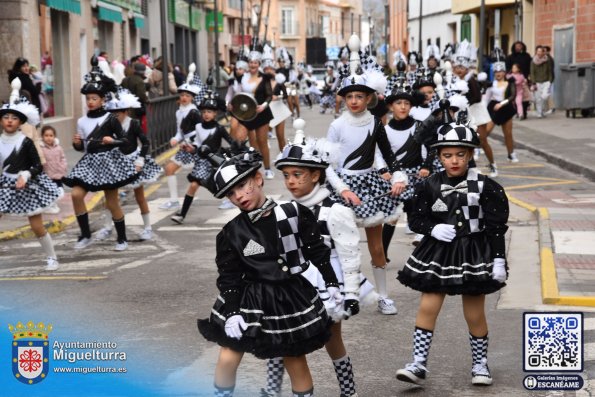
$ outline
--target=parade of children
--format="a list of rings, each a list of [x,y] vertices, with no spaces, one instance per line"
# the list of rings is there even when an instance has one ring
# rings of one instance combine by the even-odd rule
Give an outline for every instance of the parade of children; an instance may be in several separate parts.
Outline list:
[[[135,251],[168,258],[183,254],[196,265],[191,276],[201,296],[200,303],[191,296],[181,310],[190,321],[180,326],[193,338],[187,349],[210,349],[198,363],[184,364],[197,376],[210,378],[205,394],[217,397],[364,397],[381,378],[388,377],[395,388],[377,397],[415,393],[409,388],[433,387],[464,366],[442,362],[450,357],[430,355],[430,345],[452,344],[458,355],[471,355],[462,374],[468,393],[482,394],[478,387],[506,382],[501,364],[492,364],[505,352],[494,343],[488,360],[488,342],[501,340],[488,325],[489,295],[502,292],[509,278],[509,239],[509,197],[502,186],[495,159],[506,151],[508,163],[519,163],[513,137],[513,118],[526,118],[521,90],[527,83],[516,62],[508,71],[497,48],[492,65],[494,76],[482,94],[477,75],[476,50],[466,39],[441,56],[437,45],[428,52],[426,69],[418,52],[395,53],[395,74],[386,73],[355,33],[341,52],[325,58],[324,87],[319,109],[314,109],[305,91],[308,65],[288,54],[288,49],[256,45],[242,48],[229,64],[236,66],[220,88],[201,83],[195,63],[175,93],[166,99],[152,98],[146,105],[148,131],[129,112],[142,107],[138,97],[121,87],[100,68],[95,55],[80,87],[81,105],[70,132],[56,119],[43,124],[36,108],[20,95],[18,81],[13,83],[11,95],[0,108],[0,220],[23,215],[40,246],[26,245],[33,256],[45,259],[45,266],[35,270],[54,277],[70,267],[68,255],[88,258],[100,249],[106,258],[133,258]],[[34,142],[20,131],[25,122],[39,129],[43,164]],[[503,147],[491,146],[487,139],[494,128],[501,127]],[[461,296],[451,300],[461,320],[456,322],[445,308],[446,296]],[[175,274],[183,264],[175,258],[166,272]],[[300,111],[298,96],[304,94],[310,107]],[[133,191],[135,202],[127,203],[123,191]],[[186,186],[182,201],[177,186],[181,179]],[[140,261],[131,260],[120,269],[133,269]],[[277,144],[269,141],[268,131],[275,129]],[[442,324],[449,327],[448,338],[442,338]],[[190,252],[183,244],[190,239],[195,247]],[[167,127],[154,132],[155,120]],[[63,236],[48,219],[66,230]],[[172,288],[171,296],[187,293]],[[163,306],[173,302],[161,295]],[[157,278],[154,288],[165,288]],[[476,156],[481,147],[486,159]],[[151,327],[171,327],[165,322]],[[107,272],[92,277],[107,278]]]

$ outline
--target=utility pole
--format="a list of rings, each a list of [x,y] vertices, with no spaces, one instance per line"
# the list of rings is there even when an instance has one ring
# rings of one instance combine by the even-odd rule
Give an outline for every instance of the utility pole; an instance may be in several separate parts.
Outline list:
[[[480,42],[478,46],[478,71],[482,71],[483,61],[484,47],[483,49],[485,38],[485,0],[481,0],[480,13]]]
[[[160,19],[161,29],[162,63],[162,74],[163,94],[165,95],[169,92],[168,81],[168,66],[169,62],[168,55],[167,28],[166,4],[166,0],[160,0]]]
[[[215,72],[215,87],[219,87],[220,72],[219,63],[219,43],[218,20],[218,0],[214,0],[214,32],[215,38],[214,36],[215,56],[215,66],[214,64]]]
[[[267,39],[268,28],[269,22],[270,8],[271,4],[271,0],[268,0],[267,11],[267,13],[265,17],[265,29],[263,42],[266,43]]]
[[[418,53],[421,54],[422,52],[422,8],[423,0],[420,0],[419,15],[419,28],[418,49]]]
[[[244,53],[243,55],[244,47],[244,38],[245,34],[244,29],[244,0],[240,0],[240,31],[241,37],[240,52],[239,56],[245,55]]]
[[[388,38],[389,20],[389,0],[386,0],[385,5],[385,21],[384,25],[385,45],[385,65],[389,65],[389,47],[388,43],[389,37]]]

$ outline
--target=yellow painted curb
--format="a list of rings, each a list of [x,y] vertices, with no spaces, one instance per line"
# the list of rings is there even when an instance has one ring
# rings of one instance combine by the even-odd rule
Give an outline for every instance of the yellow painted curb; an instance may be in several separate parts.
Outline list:
[[[0,232],[0,242],[14,239],[27,238],[31,238],[35,236],[29,225],[27,225],[8,231]],[[61,232],[67,227],[76,222],[76,216],[73,214],[61,220],[48,221],[44,223],[47,231],[51,234],[55,234]],[[90,200],[86,203],[87,211],[90,212],[104,199],[104,193],[101,191],[93,194]],[[174,156],[178,149],[176,148],[172,148],[157,156],[155,160],[160,165],[164,163],[173,156]],[[145,196],[147,197],[154,193],[161,185],[161,183],[155,183],[145,190]]]
[[[542,294],[542,303],[547,304],[566,306],[574,306],[595,307],[595,297],[581,296],[560,296],[553,253],[551,247],[540,247],[541,286]],[[546,207],[537,207],[511,196],[507,194],[509,201],[516,205],[526,209],[536,214],[539,221],[547,221],[549,218],[549,213]]]

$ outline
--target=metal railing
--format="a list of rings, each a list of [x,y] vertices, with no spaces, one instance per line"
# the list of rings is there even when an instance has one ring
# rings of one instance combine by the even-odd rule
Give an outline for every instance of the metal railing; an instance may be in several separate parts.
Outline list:
[[[151,145],[151,154],[155,157],[169,149],[169,142],[176,132],[176,119],[175,114],[178,107],[178,95],[172,95],[150,99],[146,107],[147,127],[147,132]]]

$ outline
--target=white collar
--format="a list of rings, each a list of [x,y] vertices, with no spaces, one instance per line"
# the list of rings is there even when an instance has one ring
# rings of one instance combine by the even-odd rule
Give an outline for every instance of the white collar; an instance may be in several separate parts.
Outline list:
[[[368,124],[373,121],[374,117],[368,110],[357,114],[354,114],[348,110],[345,110],[339,119],[342,119],[350,125],[359,127],[364,126]]]
[[[317,184],[311,192],[303,197],[299,198],[292,197],[295,201],[309,208],[313,206],[318,204],[330,195],[330,191],[325,187],[324,187],[319,184]]]
[[[2,143],[9,144],[14,144],[18,142],[23,136],[23,134],[20,129],[14,133],[10,134],[2,130],[2,132],[0,135],[0,139]]]

